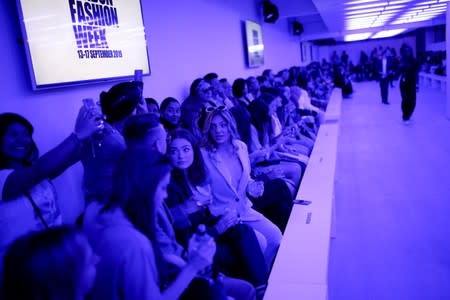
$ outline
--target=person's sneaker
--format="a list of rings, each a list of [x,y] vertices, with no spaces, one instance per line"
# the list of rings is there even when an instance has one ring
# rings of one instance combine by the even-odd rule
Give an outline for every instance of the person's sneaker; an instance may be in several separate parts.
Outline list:
[[[406,125],[410,125],[411,123],[411,121],[409,120],[403,120],[403,124]]]
[[[386,105],[389,105],[390,103],[386,101],[381,102]]]

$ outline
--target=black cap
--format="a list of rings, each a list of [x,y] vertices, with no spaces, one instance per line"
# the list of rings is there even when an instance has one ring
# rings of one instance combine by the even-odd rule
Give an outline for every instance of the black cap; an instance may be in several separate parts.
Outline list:
[[[122,120],[131,115],[138,105],[142,98],[143,83],[136,81],[129,82],[123,82],[115,85],[107,92],[102,92],[100,95],[100,103],[102,110],[103,114],[105,115],[108,122],[113,122]]]

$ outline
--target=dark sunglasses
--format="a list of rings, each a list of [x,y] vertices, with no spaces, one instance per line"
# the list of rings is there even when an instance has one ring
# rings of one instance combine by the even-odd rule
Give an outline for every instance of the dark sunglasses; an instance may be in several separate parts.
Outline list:
[[[226,106],[210,106],[206,108],[205,111],[209,113],[211,112],[218,111],[223,111],[227,110]]]

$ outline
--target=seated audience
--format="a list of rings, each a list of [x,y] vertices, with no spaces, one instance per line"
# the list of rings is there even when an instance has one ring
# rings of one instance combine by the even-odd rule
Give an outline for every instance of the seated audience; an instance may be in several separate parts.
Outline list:
[[[250,159],[252,164],[252,173],[256,176],[265,174],[269,179],[281,178],[287,183],[293,198],[295,195],[301,178],[303,167],[298,163],[281,159],[277,152],[284,140],[283,138],[276,139],[274,143],[270,143],[269,133],[271,121],[268,112],[269,108],[265,103],[257,99],[248,107],[251,115],[250,122],[250,128],[251,134],[249,144]]]
[[[295,138],[290,137],[291,132],[291,128],[283,126],[278,116],[277,111],[282,105],[281,98],[276,92],[262,94],[260,98],[268,107],[268,116],[263,116],[271,121],[268,126],[268,130],[270,145],[279,144],[278,148],[279,152],[286,152],[294,154],[299,154],[309,156],[314,142],[304,136],[299,136],[299,138],[293,137]],[[278,141],[278,139],[282,139],[282,141]],[[256,130],[259,130],[258,126]]]
[[[197,277],[198,273],[211,265],[215,251],[215,243],[201,244],[198,249],[191,248],[184,257],[178,256],[177,269],[168,267],[165,255],[167,250],[171,247],[179,248],[175,240],[169,238],[174,235],[164,235],[171,230],[166,213],[162,210],[167,193],[167,186],[170,181],[171,168],[161,155],[143,147],[133,147],[123,153],[114,174],[113,192],[109,203],[104,206],[94,202],[86,210],[84,227],[95,252],[102,256],[97,268],[97,278],[88,299],[226,299],[225,291],[219,283]],[[231,290],[239,293],[230,295],[237,299],[254,299],[254,290],[245,282],[228,278],[224,278],[223,286],[232,286]],[[185,251],[177,250],[180,255]]]
[[[207,206],[212,202],[211,185],[198,144],[196,144],[195,139],[187,130],[179,129],[169,133],[168,146],[168,155],[173,167],[171,181],[168,187],[168,196],[166,202],[170,210],[177,236],[177,240],[186,248],[190,237],[195,231],[199,224],[205,224],[209,234],[215,238],[217,245],[217,252],[214,259],[214,264],[217,269],[227,275],[244,279],[250,282],[259,290],[264,290],[268,276],[263,254],[260,249],[255,233],[251,227],[240,223],[235,212],[229,211],[219,218],[212,216]]]

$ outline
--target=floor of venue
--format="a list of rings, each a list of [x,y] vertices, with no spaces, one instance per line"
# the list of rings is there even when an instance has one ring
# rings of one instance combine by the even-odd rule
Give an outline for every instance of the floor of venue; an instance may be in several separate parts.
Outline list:
[[[398,81],[389,91],[390,105],[382,105],[379,86],[376,82],[353,83],[355,92],[351,99],[343,99],[336,169],[335,199],[337,238],[332,240],[330,248],[329,283],[329,300],[357,300],[450,299],[450,120],[445,118],[445,93],[433,88],[421,88],[417,95],[417,105],[410,125],[404,125],[401,119],[400,96]]]

